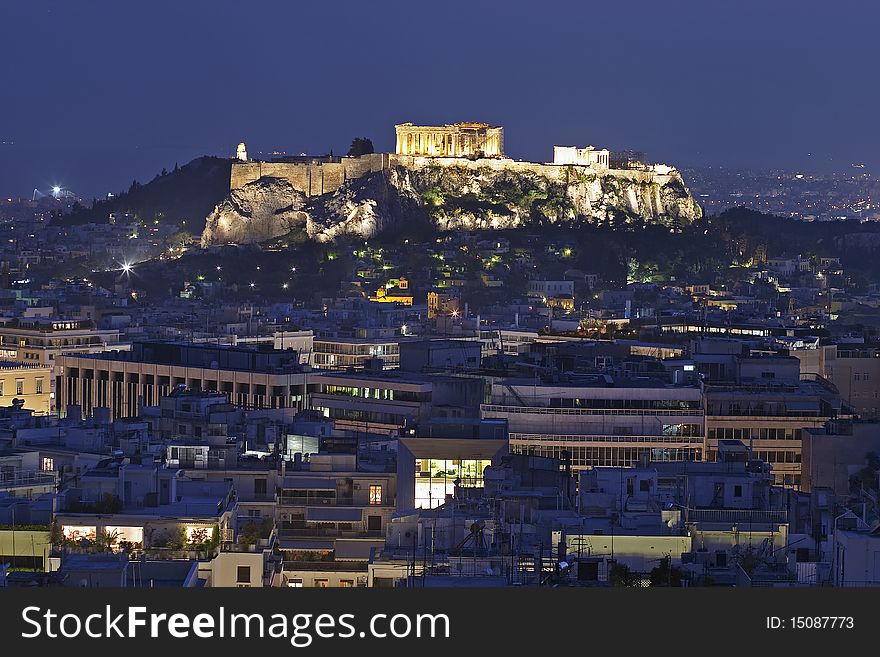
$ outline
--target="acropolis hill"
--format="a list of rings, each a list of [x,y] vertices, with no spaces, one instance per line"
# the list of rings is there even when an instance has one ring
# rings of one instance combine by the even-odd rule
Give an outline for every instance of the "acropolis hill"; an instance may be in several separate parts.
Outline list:
[[[524,162],[505,157],[503,128],[479,123],[462,123],[439,126],[416,126],[406,123],[396,126],[396,153],[372,153],[356,157],[293,158],[286,161],[249,161],[244,144],[239,145],[237,159],[232,164],[229,195],[207,218],[201,245],[260,242],[303,229],[313,240],[326,241],[347,233],[369,238],[414,216],[429,216],[440,230],[519,227],[536,221],[620,224],[644,222],[679,227],[698,219],[703,213],[686,188],[679,172],[670,166],[630,163],[617,169],[607,149],[555,146],[553,163]]]

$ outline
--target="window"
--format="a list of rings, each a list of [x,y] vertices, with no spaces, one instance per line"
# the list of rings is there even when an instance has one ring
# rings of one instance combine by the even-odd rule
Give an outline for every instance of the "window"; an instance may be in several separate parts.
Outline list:
[[[251,566],[237,566],[237,583],[250,583],[251,579]]]
[[[38,394],[43,394],[43,380],[44,379],[38,378],[35,383],[35,393]]]
[[[0,396],[3,396],[3,381],[0,381]]]
[[[648,479],[642,479],[639,486],[640,492],[650,492],[650,480]]]
[[[382,485],[370,485],[369,490],[369,504],[374,505],[382,505]]]
[[[24,381],[21,379],[17,379],[16,382],[16,395],[23,395],[24,393],[23,391],[24,387]]]
[[[259,478],[254,480],[254,495],[265,495],[267,492],[267,480],[263,478]]]
[[[350,588],[354,587],[354,580],[340,580],[339,587],[342,588]]]
[[[329,583],[327,579],[315,579],[314,582],[314,587],[317,588],[327,588],[329,587]]]
[[[46,472],[50,471],[54,471],[55,467],[54,466],[54,458],[50,457],[42,457],[42,465],[41,469]]]
[[[742,497],[742,485],[734,485],[734,497]]]
[[[382,516],[368,516],[367,523],[367,527],[368,531],[380,531],[382,528]]]
[[[300,588],[304,585],[302,579],[291,579],[289,580],[288,581],[287,586],[293,588]]]

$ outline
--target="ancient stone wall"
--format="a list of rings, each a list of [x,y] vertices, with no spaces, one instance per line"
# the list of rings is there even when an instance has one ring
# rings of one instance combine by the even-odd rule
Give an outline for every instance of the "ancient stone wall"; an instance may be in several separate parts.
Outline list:
[[[517,172],[526,172],[542,176],[554,181],[565,181],[572,175],[608,175],[627,181],[642,183],[655,183],[662,186],[679,177],[677,170],[664,168],[662,172],[624,169],[597,169],[587,166],[546,164],[495,158],[477,159],[412,156],[380,153],[356,157],[343,157],[339,163],[306,164],[286,162],[232,162],[230,189],[235,190],[262,177],[272,177],[288,180],[296,190],[310,197],[334,192],[347,181],[395,166],[414,168],[434,166],[452,166],[473,169],[507,170]]]
[[[279,178],[289,181],[294,188],[307,196],[317,196],[334,192],[348,180],[359,178],[369,173],[383,170],[390,167],[390,158],[388,154],[377,153],[358,157],[343,157],[339,163],[330,163],[310,164],[290,162],[233,162],[231,167],[230,190],[238,189],[263,177]]]

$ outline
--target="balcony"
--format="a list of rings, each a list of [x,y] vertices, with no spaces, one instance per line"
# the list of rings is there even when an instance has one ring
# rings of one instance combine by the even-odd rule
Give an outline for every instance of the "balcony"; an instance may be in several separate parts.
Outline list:
[[[720,523],[741,525],[746,524],[783,524],[788,522],[788,515],[786,510],[761,510],[739,509],[687,509],[685,512],[686,522]]]
[[[493,404],[482,404],[481,409],[484,413],[511,414],[523,414],[585,416],[649,416],[676,417],[680,416],[695,417],[704,417],[704,409],[603,409],[569,408],[534,406],[513,406]]]
[[[341,529],[331,526],[313,526],[301,528],[283,528],[279,530],[279,537],[283,539],[287,538],[291,539],[296,538],[363,538],[384,539],[386,535],[385,530]]]
[[[303,507],[308,506],[354,506],[353,501],[353,497],[321,497],[298,495],[287,495],[282,492],[277,498],[277,504],[279,505]]]
[[[357,562],[326,560],[327,561],[311,561],[285,560],[282,564],[283,571],[305,571],[318,572],[322,571],[329,572],[335,572],[339,571],[348,572],[368,572],[368,564],[365,562]]]
[[[54,472],[32,471],[28,472],[19,471],[10,476],[6,476],[0,480],[0,490],[7,491],[18,488],[29,488],[41,486],[54,486],[57,481],[57,474]]]

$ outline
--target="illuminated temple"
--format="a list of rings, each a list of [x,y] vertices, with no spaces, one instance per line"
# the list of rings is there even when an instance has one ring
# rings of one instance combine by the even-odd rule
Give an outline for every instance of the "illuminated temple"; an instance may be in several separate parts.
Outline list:
[[[401,155],[443,157],[503,157],[503,128],[482,123],[460,123],[437,126],[418,126],[411,123],[404,123],[395,126],[397,139],[396,154]]]

